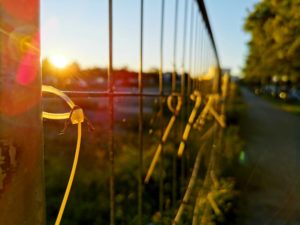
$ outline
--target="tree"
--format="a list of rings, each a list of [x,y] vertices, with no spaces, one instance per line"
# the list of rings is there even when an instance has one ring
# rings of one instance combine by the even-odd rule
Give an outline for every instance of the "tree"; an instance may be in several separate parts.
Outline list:
[[[248,44],[249,51],[244,70],[246,80],[247,79],[261,79],[275,75],[281,76],[285,75],[290,76],[300,76],[300,12],[300,0],[264,0],[256,4],[253,12],[250,12],[245,22],[244,27],[245,31],[251,34],[251,39]]]

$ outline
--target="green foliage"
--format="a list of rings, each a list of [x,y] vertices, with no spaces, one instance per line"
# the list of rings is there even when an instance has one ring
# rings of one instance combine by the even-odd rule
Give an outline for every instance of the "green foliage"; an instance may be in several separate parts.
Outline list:
[[[238,166],[239,158],[245,143],[243,141],[240,136],[240,127],[239,129],[240,119],[242,118],[246,108],[246,106],[242,98],[241,93],[239,87],[235,84],[231,84],[231,90],[229,98],[227,103],[226,116],[226,121],[228,126],[225,131],[224,134],[223,156],[224,164],[224,168],[223,172],[233,175]]]
[[[293,76],[299,76],[300,63],[299,59],[300,55],[300,4],[299,0],[263,0],[256,4],[255,8],[248,16],[244,25],[245,31],[251,34],[251,39],[248,44],[249,48],[249,52],[244,69],[245,77],[246,79],[259,80],[276,75],[280,76],[284,75]]]
[[[198,197],[197,204],[199,204],[198,213],[199,216],[197,220],[203,222],[197,224],[219,225],[226,224],[230,224],[233,222],[231,216],[233,208],[233,202],[236,197],[237,193],[235,190],[235,183],[233,179],[229,178],[221,178],[218,187],[211,186],[208,191],[203,189],[203,195]]]

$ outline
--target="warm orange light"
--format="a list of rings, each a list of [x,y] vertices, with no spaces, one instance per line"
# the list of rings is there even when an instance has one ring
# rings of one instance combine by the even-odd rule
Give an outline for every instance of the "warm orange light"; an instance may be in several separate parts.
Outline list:
[[[50,56],[50,61],[52,65],[59,69],[62,69],[66,67],[69,63],[69,62],[66,57],[65,57],[62,55],[54,55]]]

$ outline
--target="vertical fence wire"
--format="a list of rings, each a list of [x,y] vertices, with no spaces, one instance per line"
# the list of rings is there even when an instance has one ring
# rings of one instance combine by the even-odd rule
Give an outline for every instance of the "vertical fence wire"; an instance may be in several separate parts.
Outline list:
[[[207,58],[207,53],[206,55],[207,51],[207,37],[205,34],[205,37],[203,41],[203,61],[204,69],[205,73],[208,73]]]
[[[113,225],[115,224],[115,185],[114,162],[114,136],[113,132],[114,126],[114,107],[113,88],[114,84],[113,71],[113,0],[109,0],[109,9],[108,7],[109,22],[108,26],[109,30],[109,51],[108,74],[108,78],[109,104],[109,149],[110,175],[109,179],[110,197],[110,224]]]
[[[160,61],[159,78],[159,95],[162,96],[163,96],[164,89],[163,80],[163,75],[164,51],[164,24],[165,6],[165,0],[162,0],[161,5],[161,16],[160,39]]]
[[[198,56],[197,56],[199,60],[198,61],[197,69],[198,73],[197,85],[197,89],[199,89],[200,85],[200,79],[202,74],[201,73],[201,60],[202,62],[201,53],[201,42],[203,38],[203,26],[202,21],[200,16],[199,27],[199,37],[198,52]]]
[[[198,66],[200,61],[201,61],[201,58],[199,58],[199,48],[201,40],[200,37],[201,32],[200,27],[201,21],[201,17],[198,13],[198,18],[196,26],[197,26],[196,40],[195,55],[195,63],[194,67],[195,73],[195,84],[194,89],[197,89],[199,76]]]
[[[184,15],[183,32],[183,37],[182,50],[182,54],[181,71],[181,94],[183,98],[185,94],[185,68],[186,50],[186,45],[187,21],[188,2],[187,0],[186,0],[185,3]]]
[[[180,87],[181,93],[182,102],[183,106],[187,105],[186,104],[187,98],[185,98],[186,91],[185,87],[186,85],[185,68],[186,48],[186,43],[187,23],[187,17],[188,5],[188,1],[186,0],[184,6],[184,15],[183,30],[182,49],[182,53],[181,72],[181,89]],[[181,189],[180,190],[182,195],[184,193],[185,183],[185,158],[184,156],[181,160],[181,166],[180,185]],[[183,133],[185,122],[186,124],[187,113],[187,109],[188,108],[184,107],[181,109],[183,109],[181,115],[181,133]]]
[[[161,133],[160,140],[162,148],[161,152],[160,163],[160,168],[159,189],[159,207],[161,222],[162,224],[164,209],[164,145],[162,139],[164,132],[164,125],[163,121],[164,115],[164,100],[163,93],[164,95],[163,70],[163,66],[164,46],[164,24],[165,4],[165,0],[162,0],[161,5],[161,17],[160,38],[160,59],[159,80],[159,92],[160,112],[160,119],[161,117],[160,126],[160,131]]]
[[[198,61],[197,56],[198,40],[199,42],[198,38],[199,28],[198,30],[199,26],[198,28],[199,20],[199,15],[197,15],[195,23],[195,32],[194,47],[193,58],[194,56],[193,63],[193,75],[194,75],[193,79],[193,83],[192,88],[195,89],[197,76],[196,66]]]
[[[192,90],[191,84],[192,68],[192,60],[193,46],[193,42],[194,32],[193,34],[194,28],[193,30],[194,24],[194,19],[196,10],[195,9],[194,0],[191,0],[190,19],[190,27],[189,34],[190,32],[189,43],[189,57],[188,55],[189,63],[188,71],[187,88],[187,94],[188,96],[191,94]],[[186,153],[187,159],[187,168],[189,172],[191,167],[190,165],[191,157],[189,148],[187,148],[187,155]],[[191,105],[187,104],[187,111],[189,114],[190,110],[190,106]]]
[[[211,49],[211,45],[208,52],[208,64],[210,68],[212,65],[212,58]]]
[[[200,75],[199,66],[201,62],[201,58],[199,54],[200,51],[199,51],[201,44],[200,46],[201,42],[201,20],[199,15],[199,21],[197,27],[198,32],[197,43],[197,49],[195,49],[196,53],[196,60],[197,58],[196,62],[195,69],[197,76],[196,75],[195,89],[198,89],[199,87],[199,79]]]
[[[191,0],[191,10],[190,27],[190,32],[189,49],[189,68],[187,86],[187,93],[190,94],[191,94],[192,87],[191,86],[192,68],[193,59],[192,54],[193,56],[193,43],[194,31],[193,26],[194,28],[195,11],[194,0]]]
[[[204,47],[205,46],[204,56],[205,60],[205,66],[207,71],[209,72],[209,57],[208,59],[209,47],[208,49],[209,41],[207,37],[206,40]]]
[[[144,0],[141,0],[140,5],[140,39],[139,60],[139,68],[138,81],[139,103],[139,114],[138,118],[139,122],[139,165],[138,184],[138,224],[141,225],[143,224],[143,118],[143,94],[143,46],[144,26]]]
[[[175,93],[176,91],[176,87],[177,69],[176,65],[177,55],[177,37],[178,19],[178,1],[180,0],[176,0],[175,5],[174,25],[174,34],[173,39],[174,37],[173,48],[173,63],[172,80],[172,93]]]
[[[202,32],[201,47],[200,51],[201,59],[201,65],[200,63],[201,70],[201,74],[204,74],[205,72],[204,57],[203,50],[204,52],[204,43],[205,33],[205,29],[203,25]]]
[[[179,0],[176,0],[175,5],[174,25],[174,33],[173,42],[174,40],[173,47],[173,62],[172,81],[171,79],[172,85],[172,93],[173,95],[176,91],[177,75],[176,59],[177,61],[177,37],[178,17],[178,6]],[[177,199],[177,155],[175,151],[174,151],[173,155],[172,172],[172,203],[174,207]],[[175,125],[174,132],[176,136],[176,123]]]
[[[203,58],[202,56],[203,44],[204,32],[204,28],[202,20],[201,21],[199,24],[200,28],[200,35],[199,39],[200,39],[199,43],[198,56],[199,59],[198,64],[198,70],[199,76],[202,76],[203,76],[202,67]],[[199,77],[198,80],[198,83],[197,88],[200,89],[200,81],[199,79],[202,79]]]

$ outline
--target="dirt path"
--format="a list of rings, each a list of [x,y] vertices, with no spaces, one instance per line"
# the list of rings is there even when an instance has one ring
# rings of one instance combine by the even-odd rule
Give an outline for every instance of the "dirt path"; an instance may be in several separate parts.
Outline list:
[[[243,174],[242,181],[241,211],[238,221],[239,225],[271,225],[284,224],[289,225],[300,224],[300,117],[283,111],[277,108],[271,104],[255,96],[246,89],[242,89],[243,96],[247,106],[246,112],[241,122],[241,127],[242,135],[246,142],[245,153],[246,151],[246,173]]]

